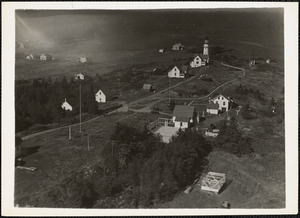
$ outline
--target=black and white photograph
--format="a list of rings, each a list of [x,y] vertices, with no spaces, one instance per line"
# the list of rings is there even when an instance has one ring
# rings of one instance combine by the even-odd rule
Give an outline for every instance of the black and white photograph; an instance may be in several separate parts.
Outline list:
[[[9,68],[2,70],[2,84],[10,82],[11,92],[9,96],[5,87],[2,97],[2,108],[7,103],[6,112],[2,112],[2,119],[9,115],[7,122],[2,121],[2,129],[8,125],[10,133],[2,147],[2,156],[10,155],[8,162],[13,167],[1,172],[10,175],[11,210],[29,212],[35,209],[50,209],[70,209],[83,209],[103,216],[102,211],[133,211],[125,209],[137,209],[148,213],[165,211],[185,209],[200,216],[202,209],[210,209],[211,214],[226,214],[241,208],[251,215],[265,210],[271,213],[297,213],[298,168],[298,94],[298,32],[286,33],[298,27],[298,3],[274,3],[270,6],[241,3],[236,6],[222,3],[209,6],[193,3],[188,8],[183,2],[167,7],[167,2],[160,7],[158,3],[141,4],[137,7],[130,3],[110,6],[99,3],[95,7],[79,3],[66,3],[41,3],[15,4],[11,11],[12,19],[3,28],[10,26],[13,35],[2,39],[2,47],[10,39],[10,50],[4,48],[2,55],[8,62],[1,61]],[[290,18],[296,22],[286,23]]]

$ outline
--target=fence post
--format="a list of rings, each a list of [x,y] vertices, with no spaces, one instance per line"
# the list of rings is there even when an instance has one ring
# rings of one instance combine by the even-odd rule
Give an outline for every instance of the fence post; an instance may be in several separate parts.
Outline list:
[[[71,140],[71,126],[69,126],[69,140]]]

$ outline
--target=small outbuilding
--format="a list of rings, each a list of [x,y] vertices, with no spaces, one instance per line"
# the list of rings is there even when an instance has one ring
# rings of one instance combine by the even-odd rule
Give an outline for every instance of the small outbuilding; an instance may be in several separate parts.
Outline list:
[[[270,59],[268,58],[266,61],[266,63],[270,63]]]
[[[172,50],[183,50],[184,48],[184,47],[181,43],[177,43],[172,46]]]
[[[84,75],[81,73],[77,74],[74,75],[75,79],[80,80],[84,80]]]
[[[217,116],[219,109],[219,105],[217,104],[212,103],[208,103],[206,107],[206,112],[209,114],[216,114]]]
[[[66,97],[65,100],[61,106],[62,108],[63,109],[67,111],[70,110],[68,111],[72,111],[72,106],[66,101]]]
[[[143,87],[143,91],[149,92],[153,91],[153,88],[151,84],[144,84]]]
[[[163,53],[167,50],[164,49],[159,49],[159,53]]]

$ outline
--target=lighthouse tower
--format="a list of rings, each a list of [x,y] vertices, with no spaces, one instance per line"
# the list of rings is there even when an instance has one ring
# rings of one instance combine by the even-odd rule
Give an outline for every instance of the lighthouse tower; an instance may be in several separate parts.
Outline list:
[[[205,55],[209,55],[209,47],[208,43],[209,41],[207,36],[204,41],[203,50],[203,54]]]

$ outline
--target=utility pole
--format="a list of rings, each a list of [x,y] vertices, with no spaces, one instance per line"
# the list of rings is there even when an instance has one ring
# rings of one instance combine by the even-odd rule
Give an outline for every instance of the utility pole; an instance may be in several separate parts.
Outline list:
[[[71,126],[69,126],[69,140],[71,140]]]
[[[89,147],[89,135],[88,133],[87,138],[88,150],[89,151],[90,150]]]
[[[80,109],[79,107],[80,113],[80,117],[79,115],[80,121],[80,127],[79,131],[81,134],[81,81],[80,83],[80,89],[79,87],[80,91],[79,89],[80,95]]]
[[[169,97],[169,104],[170,102],[170,76],[169,79],[169,87],[168,91]]]

